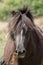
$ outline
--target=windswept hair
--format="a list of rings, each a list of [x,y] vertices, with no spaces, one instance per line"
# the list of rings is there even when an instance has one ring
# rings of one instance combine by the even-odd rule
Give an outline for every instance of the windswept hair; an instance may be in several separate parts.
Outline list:
[[[24,7],[15,11],[13,10],[11,13],[13,16],[18,13],[24,14],[29,18],[30,18],[33,23],[33,15],[30,8],[27,8],[29,7],[24,5]]]

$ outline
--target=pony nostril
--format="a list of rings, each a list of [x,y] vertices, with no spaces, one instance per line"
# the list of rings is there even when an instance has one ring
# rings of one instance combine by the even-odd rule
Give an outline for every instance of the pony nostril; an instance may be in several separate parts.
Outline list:
[[[25,53],[25,50],[23,50],[23,53]]]

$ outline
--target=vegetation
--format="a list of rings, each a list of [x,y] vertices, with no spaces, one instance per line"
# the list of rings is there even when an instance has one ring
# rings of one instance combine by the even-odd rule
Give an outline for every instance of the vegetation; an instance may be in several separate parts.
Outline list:
[[[8,19],[9,15],[10,17],[10,11],[13,10],[20,8],[21,8],[26,4],[27,4],[31,7],[29,8],[32,8],[32,11],[38,16],[43,14],[43,0],[2,0],[4,1],[0,2],[0,18],[1,20],[5,20]]]
[[[6,44],[6,40],[7,40],[6,36],[6,32],[4,31],[0,31],[0,57],[3,56],[5,44]]]

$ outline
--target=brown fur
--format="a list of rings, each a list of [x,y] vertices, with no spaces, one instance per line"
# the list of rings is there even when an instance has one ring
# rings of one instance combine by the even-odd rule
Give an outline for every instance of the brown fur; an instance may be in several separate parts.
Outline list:
[[[8,27],[9,31],[9,36],[7,44],[4,51],[4,57],[6,64],[7,65],[40,65],[43,58],[43,32],[33,23],[33,19],[32,15],[29,14],[31,14],[30,11],[27,11],[26,13],[26,9],[22,9],[24,10],[19,10],[20,13],[16,12],[15,14],[14,10],[12,14],[14,15],[11,17],[11,19],[9,23],[9,29]],[[15,49],[16,45],[15,47],[15,42],[14,42],[12,33],[15,33],[13,32],[17,30],[15,24],[16,26],[16,24],[18,20],[18,18],[19,20],[22,15],[22,20],[24,20],[29,29],[30,33],[30,38],[29,43],[27,47],[27,51],[26,55],[24,59],[18,59],[18,58],[14,53]],[[29,16],[30,16],[30,17],[29,18]]]

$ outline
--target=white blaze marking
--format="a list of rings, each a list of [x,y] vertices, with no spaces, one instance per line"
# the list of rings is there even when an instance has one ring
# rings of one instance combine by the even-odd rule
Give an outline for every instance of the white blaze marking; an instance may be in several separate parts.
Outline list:
[[[23,41],[24,43],[23,39],[24,41],[23,36],[23,30],[21,30],[20,34],[17,35],[16,40],[16,46],[17,50],[19,46],[20,49],[24,48]]]

